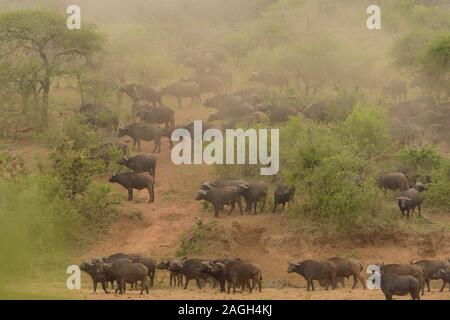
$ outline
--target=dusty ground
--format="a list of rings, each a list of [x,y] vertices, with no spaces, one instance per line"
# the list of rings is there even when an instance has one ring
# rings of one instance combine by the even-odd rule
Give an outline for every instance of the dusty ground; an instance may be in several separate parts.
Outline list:
[[[76,294],[76,299],[91,299],[95,300],[104,299],[115,299],[162,300],[208,300],[212,299],[217,300],[227,300],[231,299],[244,300],[252,299],[253,300],[384,300],[384,296],[380,290],[363,290],[358,288],[353,290],[345,288],[331,291],[320,290],[313,292],[308,292],[303,288],[274,289],[270,288],[265,289],[260,293],[237,292],[236,294],[229,294],[221,293],[215,290],[207,289],[188,288],[187,290],[179,289],[152,289],[149,294],[140,295],[138,290],[122,296],[114,294],[92,293],[88,289]],[[440,293],[437,289],[433,289],[429,294],[427,291],[421,300],[450,300],[450,293],[447,289],[444,293]],[[396,300],[410,300],[409,296],[403,297],[395,297]]]

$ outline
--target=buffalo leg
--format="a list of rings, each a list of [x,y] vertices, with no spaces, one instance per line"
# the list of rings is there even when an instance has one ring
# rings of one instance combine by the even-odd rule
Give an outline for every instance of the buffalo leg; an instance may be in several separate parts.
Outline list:
[[[151,272],[150,276],[149,274],[150,280],[150,284],[152,288],[154,286],[154,282],[155,272]]]
[[[219,217],[219,206],[217,205],[214,206],[215,214],[214,216],[216,217]]]
[[[239,198],[238,203],[237,201],[240,210],[240,214],[243,215],[243,212],[241,200]]]
[[[427,291],[430,292],[430,279],[429,278],[425,279],[425,280],[427,287]]]
[[[355,288],[357,284],[357,276],[355,275],[353,275],[353,284],[352,289],[356,289]]]
[[[149,203],[155,202],[154,201],[154,192],[152,187],[148,187],[147,189],[149,194]]]
[[[232,215],[231,214],[235,207],[235,203],[232,203],[231,208],[228,214],[228,215]]]
[[[93,292],[95,293],[97,289],[97,283],[99,282],[95,281],[93,283]]]
[[[187,289],[190,279],[186,278],[184,289]]]
[[[367,289],[366,284],[362,276],[360,275],[358,275],[358,278],[362,285],[364,289]]]
[[[119,293],[121,294],[125,293],[125,281],[121,279],[119,282]]]
[[[107,282],[103,281],[101,282],[102,288],[107,295],[109,293],[106,288],[106,283]]]
[[[445,287],[447,282],[444,280],[443,279],[443,283],[442,286],[440,290],[440,292],[444,292],[443,291]],[[449,291],[450,289],[450,284],[449,286]]]
[[[131,188],[132,189],[128,189],[128,201],[131,201],[133,198],[133,189]]]
[[[198,278],[195,278],[198,288],[201,289],[201,287],[200,282]]]
[[[261,277],[260,275],[255,277],[252,280],[252,287],[255,288],[257,283],[258,286],[258,289],[260,293],[262,290],[262,284]]]

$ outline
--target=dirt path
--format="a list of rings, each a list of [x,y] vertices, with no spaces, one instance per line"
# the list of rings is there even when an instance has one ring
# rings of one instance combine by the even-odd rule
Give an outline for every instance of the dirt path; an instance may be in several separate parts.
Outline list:
[[[114,299],[129,300],[127,299],[150,300],[206,300],[210,299],[217,300],[250,300],[329,300],[384,300],[384,296],[380,290],[342,289],[330,291],[320,290],[312,292],[308,292],[303,288],[274,289],[270,288],[264,289],[261,293],[257,292],[252,293],[239,291],[235,294],[231,294],[221,293],[216,290],[206,289],[189,288],[185,290],[181,289],[151,289],[150,294],[139,295],[139,291],[134,291],[121,296],[116,294],[92,293],[88,290],[77,293],[77,299],[91,299],[95,300]],[[435,289],[421,297],[422,300],[450,300],[450,292],[441,293]],[[409,296],[403,297],[395,297],[396,300],[410,300]]]
[[[194,166],[188,170],[176,166],[171,163],[168,146],[164,146],[164,152],[156,155],[158,160],[157,165],[155,195],[156,203],[148,204],[148,194],[146,190],[139,191],[135,190],[134,195],[134,200],[129,202],[123,201],[121,205],[121,210],[125,214],[118,223],[113,226],[108,235],[103,238],[99,243],[90,248],[83,258],[89,257],[93,255],[106,255],[120,251],[127,252],[136,252],[160,256],[166,253],[170,256],[174,254],[173,249],[178,246],[183,233],[195,224],[198,213],[199,204],[194,201],[195,194],[193,190],[198,186],[198,181],[207,180],[207,171],[204,167]],[[126,190],[115,184],[116,191],[126,194]],[[146,144],[142,151],[150,152],[151,146]]]

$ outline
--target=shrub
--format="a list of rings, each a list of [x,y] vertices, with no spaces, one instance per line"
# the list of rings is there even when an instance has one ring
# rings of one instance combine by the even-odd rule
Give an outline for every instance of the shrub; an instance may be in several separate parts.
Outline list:
[[[360,141],[356,140],[351,143],[347,143],[346,139],[341,136],[342,132],[348,133],[351,128],[337,129],[328,126],[315,123],[311,121],[302,123],[299,119],[291,119],[281,130],[281,158],[284,169],[282,173],[284,180],[291,185],[296,185],[301,194],[305,195],[300,208],[302,213],[312,219],[323,218],[335,223],[339,228],[348,229],[358,226],[363,226],[373,220],[382,206],[380,199],[380,193],[374,184],[375,179],[372,168],[373,162],[366,160],[357,150]]]
[[[79,150],[74,149],[69,145],[61,145],[56,149],[54,151],[51,157],[53,161],[53,169],[59,183],[72,199],[79,195],[84,195],[91,182],[93,176],[101,170],[101,165],[96,161],[90,160],[84,152]]]
[[[432,183],[428,186],[427,190],[424,194],[425,201],[425,205],[437,208],[441,208],[446,210],[450,210],[450,161],[445,161],[447,162],[443,162],[441,166],[433,170],[431,174],[432,178]]]
[[[426,176],[430,175],[433,170],[441,168],[439,167],[444,163],[444,159],[437,149],[433,146],[426,146],[422,147],[415,148],[411,147],[405,147],[399,151],[396,157],[401,164],[406,167],[410,170],[409,175],[412,178],[416,179],[422,176]]]
[[[26,175],[15,181],[0,177],[0,221],[0,259],[7,262],[0,265],[0,284],[3,277],[7,279],[15,275],[33,275],[35,271],[45,268],[46,270],[58,266],[62,268],[62,263],[73,243],[76,231],[80,229],[81,221],[74,206],[59,189],[56,181],[53,177],[40,175]]]
[[[109,186],[85,180],[90,180],[85,173],[85,160],[76,153],[62,155],[57,161],[61,163],[54,171],[42,170],[17,170],[18,164],[24,163],[22,159],[5,152],[0,157],[0,225],[0,261],[9,261],[0,265],[0,293],[3,285],[2,278],[9,279],[13,276],[34,276],[36,272],[45,269],[56,268],[60,271],[65,268],[69,252],[74,246],[78,247],[93,238],[96,233],[103,232],[114,220],[119,212],[111,205],[118,203]],[[83,189],[83,197],[73,197],[74,192]],[[63,184],[69,182],[74,184],[69,187]],[[82,172],[81,176],[76,177],[76,172]]]
[[[391,138],[389,132],[389,127],[387,114],[385,109],[377,106],[367,106],[357,105],[348,117],[338,128],[340,134],[345,141],[353,145],[353,152],[357,153],[362,157],[368,159],[374,158],[384,154],[388,150],[391,145]]]

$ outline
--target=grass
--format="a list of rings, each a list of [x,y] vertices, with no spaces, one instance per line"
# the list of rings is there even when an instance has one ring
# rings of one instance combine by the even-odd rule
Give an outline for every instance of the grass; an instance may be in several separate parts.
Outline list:
[[[169,214],[166,216],[166,220],[173,222],[178,220],[179,218],[180,217],[176,214]]]

